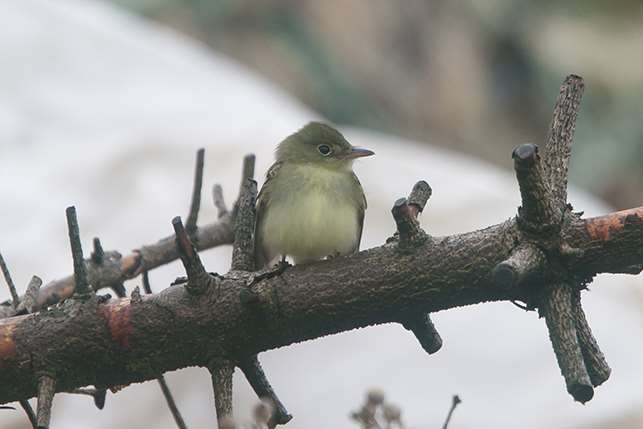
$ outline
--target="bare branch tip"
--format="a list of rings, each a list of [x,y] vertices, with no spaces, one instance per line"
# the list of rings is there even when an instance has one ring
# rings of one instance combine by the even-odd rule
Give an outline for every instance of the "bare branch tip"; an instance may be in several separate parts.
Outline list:
[[[198,217],[200,209],[204,166],[204,157],[205,149],[200,148],[197,152],[194,181],[191,200],[190,208],[185,227],[187,231],[191,234],[195,232],[197,228]]]
[[[15,310],[20,303],[19,296],[10,274],[9,270],[3,257],[0,252],[0,268],[2,272],[10,292],[12,299],[12,305]]]
[[[163,375],[160,375],[157,380],[164,396],[166,400],[168,406],[179,429],[187,429],[185,422],[177,406],[173,396],[165,379]]]
[[[72,254],[74,269],[74,279],[75,283],[74,292],[74,296],[78,298],[85,298],[93,293],[88,280],[87,268],[85,264],[80,236],[79,227],[76,210],[75,206],[71,206],[66,209],[66,215],[68,227],[68,232]]]
[[[104,250],[101,243],[99,238],[95,237],[93,240],[93,250],[91,254],[91,257],[92,261],[98,265],[102,264],[102,263],[104,259]]]
[[[256,158],[255,154],[251,154],[244,156],[243,162],[242,179],[242,183],[246,179],[250,179],[254,178]]]
[[[256,355],[241,359],[238,364],[239,368],[241,369],[249,383],[259,398],[268,399],[274,407],[274,411],[270,419],[269,426],[274,428],[277,425],[284,425],[292,419],[292,415],[287,410],[270,384]]]
[[[228,209],[225,203],[223,193],[223,189],[221,185],[217,183],[213,186],[212,193],[213,200],[215,207],[217,210],[217,217],[220,218],[228,214]]]

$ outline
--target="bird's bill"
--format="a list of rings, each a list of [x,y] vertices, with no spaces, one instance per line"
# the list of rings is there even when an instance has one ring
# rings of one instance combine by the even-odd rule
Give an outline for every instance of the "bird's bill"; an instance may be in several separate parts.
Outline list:
[[[347,159],[352,159],[362,157],[370,156],[375,154],[374,152],[368,149],[364,148],[356,147],[352,147],[351,150],[346,156]]]

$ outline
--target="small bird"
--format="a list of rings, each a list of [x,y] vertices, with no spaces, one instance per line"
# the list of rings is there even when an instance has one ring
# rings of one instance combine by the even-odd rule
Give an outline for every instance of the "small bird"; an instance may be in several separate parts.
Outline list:
[[[352,146],[339,131],[324,123],[311,122],[281,142],[276,149],[276,161],[267,172],[266,179],[257,198],[257,219],[255,232],[257,268],[261,268],[274,262],[279,255],[283,260],[290,255],[296,264],[309,262],[328,257],[350,254],[358,251],[362,233],[364,215],[367,205],[362,187],[352,168],[353,161],[357,158],[374,155],[373,151]]]

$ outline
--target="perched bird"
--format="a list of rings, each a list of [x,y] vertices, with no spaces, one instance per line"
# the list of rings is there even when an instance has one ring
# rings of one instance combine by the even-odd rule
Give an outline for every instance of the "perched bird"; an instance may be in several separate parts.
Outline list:
[[[373,155],[373,151],[352,146],[341,133],[329,125],[317,122],[311,122],[281,142],[276,149],[276,161],[267,172],[266,179],[257,199],[257,218],[255,234],[256,246],[256,259],[258,268],[268,265],[278,257],[292,256],[295,263],[304,263],[330,256],[344,255],[356,252],[359,248],[362,233],[364,214],[367,204],[361,184],[351,168],[355,158]]]

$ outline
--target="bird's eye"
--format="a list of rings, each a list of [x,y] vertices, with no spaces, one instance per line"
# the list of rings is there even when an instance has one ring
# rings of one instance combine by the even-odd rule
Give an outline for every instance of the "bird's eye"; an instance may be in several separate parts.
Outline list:
[[[330,154],[331,153],[331,149],[328,145],[322,144],[317,147],[317,148],[320,154],[324,156],[326,156]]]

